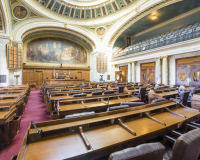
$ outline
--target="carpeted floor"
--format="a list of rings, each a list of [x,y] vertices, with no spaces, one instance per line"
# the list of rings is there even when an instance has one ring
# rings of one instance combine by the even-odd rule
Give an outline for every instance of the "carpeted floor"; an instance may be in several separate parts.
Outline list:
[[[1,151],[0,152],[0,160],[10,160],[12,156],[13,155],[18,154],[19,151],[21,147],[25,133],[26,133],[27,129],[33,119],[34,122],[37,122],[47,121],[51,120],[51,118],[50,114],[46,112],[46,105],[43,101],[42,94],[41,96],[40,91],[38,88],[35,90],[30,92],[29,100],[25,108],[25,111],[21,118],[21,124],[19,133],[13,138],[11,142],[6,148]]]

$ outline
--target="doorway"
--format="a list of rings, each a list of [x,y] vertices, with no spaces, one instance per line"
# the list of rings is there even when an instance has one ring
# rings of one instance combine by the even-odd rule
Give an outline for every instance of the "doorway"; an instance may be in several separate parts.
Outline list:
[[[35,80],[37,84],[37,86],[41,86],[43,82],[43,72],[41,71],[36,71],[35,74]]]

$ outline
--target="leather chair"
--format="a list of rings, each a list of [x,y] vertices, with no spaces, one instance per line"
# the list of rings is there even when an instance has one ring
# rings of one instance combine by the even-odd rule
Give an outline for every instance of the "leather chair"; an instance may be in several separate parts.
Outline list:
[[[104,91],[104,95],[111,94],[117,93],[116,92],[116,90],[107,90],[109,91]]]
[[[85,93],[81,94],[73,94],[73,98],[76,97],[86,97],[88,95]]]
[[[177,99],[171,98],[169,99],[177,103],[184,104],[182,105],[187,106],[187,103],[190,92],[182,92],[180,95],[180,100],[178,97]]]
[[[123,93],[124,89],[124,86],[118,86],[117,94],[118,93]]]
[[[89,83],[86,83],[86,87],[89,87]]]
[[[119,105],[123,106],[124,105],[128,105],[130,107],[135,107],[143,105],[145,105],[145,103],[143,102],[121,102],[121,104]]]
[[[122,109],[129,108],[129,106],[127,105],[119,105],[121,106],[117,106],[109,107],[109,111],[117,110]]]
[[[127,148],[129,149],[124,149],[124,150],[113,153],[109,156],[109,160],[163,160],[163,155],[165,152],[165,148],[162,144],[158,142],[159,143],[150,143],[138,145],[137,147]]]
[[[98,95],[102,95],[102,92],[93,92],[92,91],[91,96]]]
[[[152,104],[157,103],[162,101],[166,101],[168,99],[162,98],[160,99],[154,100],[150,103]]]
[[[146,102],[146,94],[145,96],[146,92],[146,87],[140,87],[139,89],[139,93],[133,96],[140,98],[142,102]]]
[[[94,114],[96,113],[93,111],[91,112],[89,112],[77,113],[65,116],[65,118],[70,118],[75,117],[84,116]]]
[[[96,83],[93,87],[93,88],[97,88],[97,84]]]
[[[164,160],[197,160],[200,152],[200,129],[194,129],[196,130],[189,131],[189,132],[182,135],[176,140],[173,146],[171,153],[170,152],[166,152],[164,155]]]

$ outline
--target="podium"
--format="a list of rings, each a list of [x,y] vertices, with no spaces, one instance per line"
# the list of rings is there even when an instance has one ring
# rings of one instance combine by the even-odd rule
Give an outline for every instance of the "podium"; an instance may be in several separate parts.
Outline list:
[[[20,77],[20,75],[14,75],[14,76],[16,79],[16,85],[18,85],[18,77]]]

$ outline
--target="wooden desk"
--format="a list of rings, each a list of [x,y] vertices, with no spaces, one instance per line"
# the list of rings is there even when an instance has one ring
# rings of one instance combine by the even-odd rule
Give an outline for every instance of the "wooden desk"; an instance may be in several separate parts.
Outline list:
[[[36,123],[37,128],[43,131],[39,135],[33,125],[30,125],[28,131],[25,136],[24,141],[18,156],[18,160],[30,160],[33,156],[35,160],[58,160],[62,159],[79,160],[97,159],[123,149],[135,146],[157,137],[165,134],[174,129],[180,128],[183,124],[197,119],[200,115],[198,111],[187,108],[179,104],[177,109],[175,103],[167,101],[160,103],[125,109],[115,111],[96,114],[52,121]],[[187,117],[184,118],[173,114],[164,110],[167,106],[170,110],[183,115]],[[151,112],[150,118],[147,116],[140,117],[141,113],[146,113]],[[154,121],[151,117],[157,118],[158,121]],[[82,126],[83,130],[78,127]],[[160,109],[158,113],[158,109]]]
[[[150,104],[152,101],[152,100],[156,99],[167,98],[165,99],[175,98],[176,95],[178,95],[178,91],[174,89],[159,89],[157,90],[150,90],[148,94],[149,102]]]
[[[0,91],[0,95],[3,94],[8,94],[19,93],[23,93],[25,91],[23,90],[19,89],[21,90],[10,90],[4,91]]]
[[[85,79],[47,79],[46,78],[45,83],[53,84],[53,83],[68,84],[76,84],[80,83],[85,82]]]
[[[64,99],[62,100],[63,99],[58,100],[57,109],[57,115],[59,119],[64,118],[66,115],[75,114],[73,113],[89,112],[93,111],[98,112],[105,112],[108,108],[108,102],[107,97],[108,95],[103,95],[101,96],[82,97]],[[128,97],[128,95],[122,95],[114,94],[109,96],[109,106],[116,106],[120,105],[121,102],[140,102],[140,99],[135,97]],[[72,103],[74,102],[80,102],[78,103]]]
[[[21,117],[17,117],[16,114],[17,109],[13,107],[10,111],[0,111],[0,129],[2,132],[2,134],[0,134],[0,146],[2,146],[6,144],[9,144],[12,138],[17,134],[19,130]]]
[[[13,94],[0,94],[0,100],[5,99],[18,99],[21,95],[22,94],[15,93]]]
[[[3,99],[5,100],[0,100],[0,106],[11,105],[11,104],[16,102],[16,99]]]

